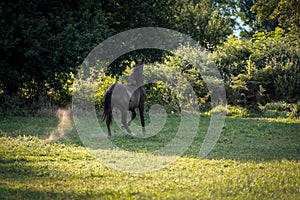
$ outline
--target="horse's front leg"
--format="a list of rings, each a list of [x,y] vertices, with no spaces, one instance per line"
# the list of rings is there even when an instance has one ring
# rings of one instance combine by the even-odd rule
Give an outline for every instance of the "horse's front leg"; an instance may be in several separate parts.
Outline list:
[[[133,134],[128,126],[127,121],[127,111],[121,111],[122,113],[122,120],[121,120],[124,127],[128,133],[128,134],[133,136],[135,134]]]

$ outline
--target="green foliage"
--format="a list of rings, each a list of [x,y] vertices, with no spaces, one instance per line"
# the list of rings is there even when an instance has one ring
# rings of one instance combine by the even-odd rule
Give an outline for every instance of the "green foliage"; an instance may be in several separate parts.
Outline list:
[[[269,110],[284,111],[288,111],[290,106],[290,104],[280,101],[282,102],[272,102],[268,103],[261,107],[263,108],[260,109],[265,110]]]
[[[29,103],[23,98],[18,95],[13,95],[11,96],[7,95],[3,95],[3,101],[0,107],[0,116],[50,116],[54,116],[55,114],[55,110],[59,107],[57,106],[52,104],[52,102],[44,96],[40,96],[39,98],[34,100],[30,103]]]
[[[144,70],[145,88],[147,95],[146,110],[150,109],[151,106],[157,104],[163,106],[168,113],[177,113],[183,110],[198,110],[199,106],[203,112],[210,109],[210,96],[205,82],[203,79],[199,69],[198,69],[186,60],[181,57],[183,55],[190,58],[187,60],[197,60],[202,62],[201,67],[207,66],[209,61],[208,54],[210,54],[203,49],[199,50],[191,47],[184,47],[182,46],[170,54],[164,56],[165,59],[161,62],[156,62],[152,64],[145,64]],[[122,72],[122,76],[118,76],[118,82],[126,84],[126,80],[130,73],[134,63],[127,60],[127,66],[126,70]],[[111,76],[103,76],[104,80],[107,78],[111,80]],[[98,95],[100,99],[104,95]]]
[[[229,116],[233,117],[234,118],[245,118],[250,116],[250,115],[249,111],[245,108],[237,106],[235,106],[227,105],[226,108],[226,115]]]
[[[275,28],[279,26],[285,30],[287,31],[291,31],[295,33],[299,32],[300,25],[299,22],[300,17],[299,16],[299,4],[298,0],[292,0],[288,1],[282,0],[274,0],[268,1],[258,0],[251,9],[252,11],[256,13],[259,22],[266,25],[268,24],[270,26],[266,26],[267,30],[275,30]]]
[[[103,105],[104,95],[106,91],[112,84],[116,83],[116,79],[111,77],[112,76],[106,76],[105,73],[101,73],[98,79],[99,85],[97,87],[98,89],[95,95],[96,108],[98,109],[103,108]]]
[[[146,69],[145,72],[145,76],[149,76],[152,83],[147,85],[146,86],[147,99],[146,110],[150,109],[151,106],[157,104],[163,106],[166,111],[166,112],[170,113],[175,112],[180,112],[182,108],[181,107],[180,103],[184,103],[182,101],[182,94],[179,93],[177,89],[177,88],[181,86],[175,84],[175,83],[170,82],[173,80],[170,80],[178,75],[173,69],[166,69],[164,66],[156,64],[157,65],[150,66],[148,72]],[[174,79],[177,83],[178,79]]]
[[[5,1],[0,3],[0,15],[1,19],[0,30],[1,35],[0,46],[0,93],[1,111],[8,112],[10,108],[17,108],[28,107],[25,114],[44,107],[59,106],[64,106],[71,102],[72,85],[79,66],[87,54],[99,43],[113,34],[131,29],[150,26],[170,28],[187,34],[207,48],[214,51],[218,45],[215,59],[224,78],[228,99],[231,104],[243,106],[253,109],[258,109],[258,105],[274,101],[299,102],[299,62],[300,58],[299,47],[299,24],[298,5],[296,0],[288,1],[274,0],[267,2],[260,0],[246,1],[240,0],[236,6],[236,1],[213,0],[193,1],[178,0],[174,1],[164,0],[131,1],[107,0],[103,2],[97,0],[89,1],[43,1],[35,0],[13,2]],[[101,107],[101,98],[104,93],[104,88],[121,77],[131,61],[133,57],[145,58],[146,63],[162,63],[178,72],[186,78],[193,88],[202,107],[208,107],[210,97],[205,84],[200,74],[186,61],[173,55],[169,52],[153,49],[141,49],[122,56],[113,62],[105,72],[108,80],[102,79],[102,89],[96,92],[97,107]],[[188,95],[182,93],[174,94],[167,83],[159,82],[155,85],[150,85],[146,87],[150,102],[170,106],[168,110],[178,110],[178,101]],[[247,37],[240,39],[231,36],[227,38],[232,32],[235,25],[234,19],[237,15],[243,18],[245,25],[249,25],[251,38]],[[183,103],[187,106],[195,106],[186,98]],[[180,87],[185,87],[183,83],[178,83]],[[239,7],[239,13],[236,12]]]
[[[290,107],[290,112],[288,113],[288,117],[293,118],[300,118],[300,102],[296,102],[298,103],[291,104]]]
[[[92,110],[96,108],[98,110],[104,107],[103,106],[104,95],[107,89],[113,84],[117,82],[117,81],[116,77],[112,77],[108,75],[106,75],[105,71],[103,68],[99,68],[96,63],[96,66],[93,67],[91,66],[88,71],[84,71],[84,69],[79,70],[78,73],[77,77],[76,82],[70,89],[72,93],[73,97],[72,101],[74,104],[82,109],[92,109]],[[91,107],[89,107],[90,103],[95,104]],[[86,79],[87,74],[84,73],[88,73],[88,77]]]
[[[267,1],[263,0],[239,0],[238,5],[240,12],[237,14],[242,18],[244,25],[248,26],[249,30],[245,30],[248,32],[248,36],[250,36],[256,31],[274,31],[278,27],[282,28],[286,32],[297,34],[299,34],[299,30],[300,26],[299,21],[299,4],[298,0],[292,0],[288,1],[282,0],[271,0]]]
[[[214,47],[222,42],[229,35],[233,32],[234,20],[230,17],[232,16],[230,10],[225,5],[229,6],[230,2],[226,4],[216,1],[204,0],[194,3],[194,1],[184,1],[176,14],[177,24],[175,29],[183,33],[187,34],[204,46],[209,48]]]
[[[262,112],[261,114],[263,115],[260,115],[264,117],[275,118],[289,118],[296,119],[300,117],[299,112],[299,102],[293,103],[288,103],[281,101],[277,102],[271,102],[264,105],[260,105],[259,107]]]
[[[273,32],[258,32],[250,39],[241,40],[232,36],[224,44],[220,46],[216,58],[220,69],[226,82],[227,96],[231,104],[236,104],[256,109],[258,103],[263,104],[273,101],[280,101],[295,102],[300,99],[299,93],[300,63],[299,41],[296,40],[297,36],[291,35],[286,35],[282,29],[278,28]]]
[[[204,46],[208,48],[213,48],[218,44],[225,40],[227,36],[233,32],[234,20],[230,18],[232,13],[228,7],[229,3],[225,3],[222,1],[212,1],[210,0],[189,2],[185,0],[178,0],[174,1],[164,0],[146,0],[148,1],[138,0],[130,1],[108,0],[103,6],[103,10],[107,17],[107,20],[111,28],[117,33],[123,31],[135,28],[146,27],[160,27],[167,28],[179,31],[190,36]],[[143,57],[147,63],[162,62],[166,56],[170,55],[170,53],[155,49],[141,49],[141,50],[129,53],[131,54],[122,56],[116,60],[108,67],[108,73],[111,75],[121,76],[128,65],[128,60],[132,60],[133,56]]]
[[[246,28],[242,28],[241,26],[241,35],[245,36],[245,37],[250,36],[255,32],[253,31],[258,30],[257,16],[251,10],[256,1],[257,0],[238,0],[237,3],[238,10],[237,15],[238,16],[240,17],[242,21],[242,25],[248,27]]]
[[[30,103],[42,96],[59,105],[64,105],[70,101],[70,95],[69,88],[73,81],[73,74],[75,74],[77,68],[89,51],[104,39],[112,33],[106,23],[102,12],[100,11],[101,5],[100,1],[91,2],[81,1],[77,2],[65,1],[51,1],[51,3],[46,1],[12,2],[7,1],[0,3],[1,17],[1,55],[0,86],[2,91],[2,95],[17,95],[25,99]],[[2,101],[4,96],[0,96]]]
[[[113,34],[130,29],[150,26],[174,29],[190,35],[204,45],[208,46],[218,44],[232,32],[233,21],[230,17],[230,11],[227,4],[222,1],[210,1],[188,2],[184,0],[171,1],[167,0],[163,1],[152,0],[142,1],[138,0],[132,1],[122,1],[108,0],[104,2],[96,0],[90,1],[43,1],[35,0],[33,1],[19,1],[15,2],[5,1],[0,3],[1,31],[0,50],[1,54],[0,69],[0,101],[5,102],[5,95],[12,96],[17,96],[29,105],[38,100],[41,96],[52,104],[63,106],[70,102],[72,93],[70,89],[79,66],[87,54],[99,43]],[[133,56],[144,57],[146,62],[162,61],[167,53],[160,50],[150,49],[143,49],[131,54],[122,56],[109,66],[106,72],[109,76],[119,78]]]
[[[198,1],[192,1],[178,0],[174,1],[164,0],[149,0],[145,1],[141,0],[128,1],[112,0],[107,0],[103,6],[104,13],[107,13],[107,19],[112,28],[117,32],[124,31],[130,29],[144,27],[161,27],[173,29],[189,35],[206,46],[208,43],[214,45],[218,44],[232,32],[234,21],[230,18],[231,14],[229,7],[231,3],[224,3],[224,1],[214,1],[210,0]]]

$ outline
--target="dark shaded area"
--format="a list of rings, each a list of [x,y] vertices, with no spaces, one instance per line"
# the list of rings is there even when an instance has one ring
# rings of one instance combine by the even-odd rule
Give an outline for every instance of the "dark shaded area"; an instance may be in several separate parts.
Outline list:
[[[186,0],[168,1],[149,0],[145,1],[137,0],[128,2],[115,0],[98,1],[100,0],[84,1],[80,0],[74,1],[65,0],[61,1],[21,0],[17,1],[1,1],[0,6],[1,29],[0,52],[1,57],[0,68],[0,100],[3,112],[9,112],[13,107],[28,108],[30,114],[45,104],[63,106],[69,103],[71,99],[71,87],[78,67],[91,50],[104,40],[113,35],[130,29],[144,27],[161,27],[174,29],[193,36],[196,40],[209,42],[217,45],[231,33],[233,20],[229,20],[229,13],[223,13],[217,16],[213,15],[214,11],[220,9],[216,4],[203,4],[197,7],[195,2],[189,4]],[[133,56],[146,58],[146,62],[160,61],[164,58],[164,53],[154,49],[144,49],[129,56],[130,61]],[[109,68],[107,73],[112,76],[120,76],[128,64],[128,57],[124,56],[116,60]],[[203,29],[214,25],[207,22],[215,17],[223,21],[229,26],[215,31],[199,34],[194,24]],[[203,9],[209,9],[205,15],[206,21],[199,18],[199,13]],[[192,13],[188,13],[187,7],[195,9]],[[194,20],[189,21],[188,17]],[[219,37],[214,37],[215,33]]]

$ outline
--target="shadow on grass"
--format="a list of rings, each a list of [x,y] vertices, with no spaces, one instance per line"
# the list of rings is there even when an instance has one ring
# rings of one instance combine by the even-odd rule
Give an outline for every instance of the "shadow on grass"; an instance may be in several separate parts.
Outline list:
[[[300,123],[296,121],[292,121],[287,119],[274,119],[252,118],[227,118],[220,137],[214,147],[212,151],[208,154],[206,158],[211,159],[230,159],[244,161],[266,161],[287,159],[288,160],[300,160]],[[175,123],[169,123],[160,133],[151,137],[146,139],[136,138],[131,138],[125,135],[118,135],[110,140],[115,144],[115,145],[129,151],[146,152],[153,152],[165,145],[173,138],[177,131]],[[199,125],[197,134],[189,148],[184,154],[184,156],[197,158],[199,154],[207,129],[210,119],[206,116],[202,116]]]
[[[286,119],[242,118],[227,118],[221,135],[213,149],[207,156],[208,159],[230,159],[247,161],[251,160],[256,161],[280,160],[284,159],[291,160],[300,160],[300,131],[300,123],[297,121],[293,121]],[[162,130],[158,133],[148,138],[142,138],[130,137],[115,126],[114,137],[109,140],[117,147],[124,150],[136,152],[154,152],[170,142],[178,130],[179,117],[171,116],[168,119]],[[33,135],[38,137],[44,139],[57,127],[58,121],[56,118],[38,118],[12,117],[9,119],[0,119],[0,135],[5,135],[11,137],[16,137],[20,135],[28,136]],[[209,116],[201,116],[198,129],[197,134],[189,148],[184,154],[184,156],[191,157],[198,157],[210,120]],[[55,142],[79,146],[83,146],[82,142],[73,126],[67,134]],[[104,131],[106,130],[105,125],[101,122],[100,124]],[[139,123],[137,118],[136,124]]]
[[[104,197],[106,198],[110,197],[112,198],[115,196],[113,192],[103,192],[99,194],[98,192],[98,194],[94,192],[93,194],[85,193],[87,194],[79,194],[75,192],[71,192],[59,191],[55,192],[51,191],[43,191],[43,189],[38,190],[22,188],[13,188],[2,186],[0,186],[0,199],[4,200],[7,199],[100,199]]]

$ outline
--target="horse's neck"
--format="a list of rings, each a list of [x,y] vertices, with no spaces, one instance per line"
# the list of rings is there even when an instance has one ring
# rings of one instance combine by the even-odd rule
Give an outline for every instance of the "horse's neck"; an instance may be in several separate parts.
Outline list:
[[[143,85],[139,86],[141,85],[131,84],[131,85],[127,85],[126,88],[128,92],[132,93],[133,92],[141,89],[145,87]]]
[[[143,65],[139,65],[141,66],[138,66],[134,68],[132,73],[129,78],[129,84],[132,85],[142,86],[144,84],[143,77]]]

